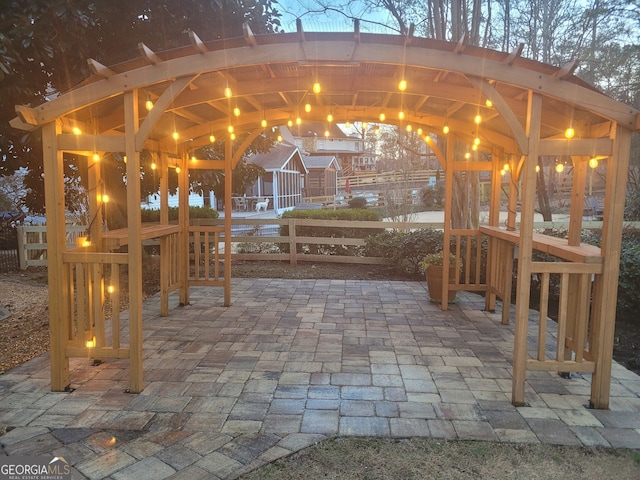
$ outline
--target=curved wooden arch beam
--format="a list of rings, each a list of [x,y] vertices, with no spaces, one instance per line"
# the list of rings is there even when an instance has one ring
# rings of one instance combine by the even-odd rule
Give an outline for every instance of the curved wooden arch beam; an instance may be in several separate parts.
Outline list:
[[[136,135],[136,149],[140,152],[143,148],[145,142],[152,130],[159,120],[167,108],[176,97],[192,82],[199,76],[197,74],[192,76],[179,78],[173,82],[168,87],[157,100],[152,109],[142,123]]]
[[[377,41],[374,37],[367,43],[326,38],[312,41],[283,43],[262,43],[251,48],[239,48],[201,53],[175,58],[118,74],[109,78],[90,83],[35,108],[35,117],[39,126],[76,110],[135,88],[142,88],[178,77],[194,75],[212,71],[282,61],[344,62],[348,61],[399,64],[399,59],[406,57],[405,65],[450,71],[473,76],[483,71],[484,78],[494,79],[563,101],[585,106],[590,111],[615,121],[632,130],[638,128],[638,112],[634,109],[587,88],[526,68],[515,66],[464,53],[454,53],[411,45],[406,47]],[[270,36],[261,36],[261,41],[268,41]]]
[[[468,80],[474,85],[493,103],[494,107],[504,119],[510,129],[519,148],[521,153],[526,155],[528,152],[528,140],[524,129],[515,114],[504,99],[490,83],[484,79],[479,79],[469,76]]]

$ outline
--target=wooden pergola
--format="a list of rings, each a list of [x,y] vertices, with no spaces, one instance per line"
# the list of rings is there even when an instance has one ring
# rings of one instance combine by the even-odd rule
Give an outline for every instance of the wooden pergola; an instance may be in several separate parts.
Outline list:
[[[467,262],[455,288],[485,292],[488,309],[494,309],[497,295],[509,306],[515,246],[518,252],[512,402],[523,406],[526,370],[593,372],[591,402],[595,408],[608,408],[623,211],[631,133],[640,129],[640,112],[598,92],[573,75],[574,63],[555,67],[519,57],[522,49],[504,53],[467,45],[414,37],[360,33],[357,22],[353,32],[308,33],[299,22],[296,33],[254,36],[245,26],[244,37],[204,42],[191,32],[189,46],[159,53],[140,43],[140,57],[112,67],[88,60],[95,74],[75,88],[37,107],[17,106],[12,126],[25,130],[41,129],[44,149],[49,275],[52,391],[63,391],[69,387],[69,357],[125,357],[130,359],[130,392],[143,391],[142,318],[142,240],[158,237],[161,243],[161,314],[168,315],[167,293],[178,288],[181,303],[188,303],[190,285],[223,285],[225,306],[231,303],[231,173],[250,142],[267,129],[294,120],[325,122],[330,113],[336,122],[386,123],[420,131],[442,165],[446,178],[445,255],[452,253]],[[538,158],[545,156],[572,158],[574,170],[568,239],[557,239],[533,232]],[[526,352],[531,276],[536,273],[547,287],[552,273],[561,275],[557,357],[546,359],[544,329],[540,329],[537,356]],[[63,165],[65,151],[86,156],[91,223],[87,242],[71,249],[66,246]],[[188,171],[199,168],[225,170],[226,188],[224,228],[192,226],[187,218]],[[89,168],[106,153],[119,153],[126,162],[128,227],[121,231],[104,231],[101,224],[106,197],[98,168]],[[596,157],[607,173],[601,249],[580,244],[583,204],[589,160]],[[452,227],[452,209],[455,185],[462,178],[475,193],[475,177],[482,170],[493,178],[488,225],[479,228],[477,202],[469,202],[464,228]],[[142,226],[140,214],[140,153],[147,149],[157,162],[162,202],[160,225]],[[117,309],[120,265],[128,268],[129,286],[128,338],[120,338],[120,319]],[[179,170],[180,214],[177,224],[168,222],[167,171]],[[192,159],[193,152],[210,142],[212,136],[225,139],[225,160]],[[479,244],[488,238],[487,280],[480,282],[479,268],[470,268],[471,258],[480,263]],[[506,223],[500,224],[501,190],[508,192]],[[551,254],[556,262],[532,261],[535,250]],[[109,301],[114,305],[112,319],[105,318],[104,307]],[[224,272],[218,272],[219,258],[224,258]],[[510,168],[506,177],[500,176],[505,164]],[[226,249],[217,252],[222,235]],[[444,287],[443,309],[447,307],[447,291]],[[509,321],[507,306],[502,319]]]

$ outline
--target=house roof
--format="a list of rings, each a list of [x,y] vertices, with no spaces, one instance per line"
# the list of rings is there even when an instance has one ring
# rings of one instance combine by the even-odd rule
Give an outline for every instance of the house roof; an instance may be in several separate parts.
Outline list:
[[[336,124],[332,123],[327,124],[320,122],[305,122],[300,125],[295,125],[290,128],[291,134],[295,137],[299,138],[318,137],[324,137],[325,131],[329,130],[329,138],[352,138],[345,134],[343,130]]]
[[[263,167],[267,171],[273,171],[290,169],[292,160],[297,157],[306,174],[308,171],[300,152],[297,146],[286,143],[278,143],[271,148],[268,152],[251,155],[247,159],[248,162]]]
[[[336,170],[341,170],[340,165],[335,156],[331,155],[330,156],[326,155],[319,156],[304,156],[303,159],[305,164],[308,169],[326,169],[334,166]]]

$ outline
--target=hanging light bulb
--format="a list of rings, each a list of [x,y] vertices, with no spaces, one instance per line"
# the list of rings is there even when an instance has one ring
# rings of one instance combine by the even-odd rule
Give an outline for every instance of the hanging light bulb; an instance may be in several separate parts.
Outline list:
[[[482,122],[482,118],[480,114],[477,114],[474,118],[474,123],[476,124],[480,124]]]
[[[226,98],[231,98],[232,96],[232,92],[231,88],[227,86],[224,91],[224,94]]]
[[[277,140],[278,142],[282,142],[283,141],[283,137],[279,134],[277,136]]]
[[[368,127],[368,122],[364,121],[365,122],[362,122],[361,126],[363,131],[367,129]]]
[[[178,166],[177,165],[175,169],[177,174],[179,174],[181,172],[181,168]]]
[[[234,132],[234,128],[233,125],[229,125],[227,129],[229,133],[233,133]]]
[[[386,116],[384,112],[381,112],[379,115],[379,119],[382,123],[383,122],[386,120]]]
[[[321,86],[319,82],[315,82],[313,85],[312,89],[315,94],[319,94],[321,91]]]
[[[310,113],[312,108],[311,104],[310,103],[306,103],[304,107],[304,109],[306,113]]]
[[[449,129],[448,123],[444,123],[446,124],[443,127],[443,132],[445,135],[449,133],[450,131],[450,127]]]
[[[334,119],[334,117],[330,112],[327,116],[327,121],[330,123],[332,123]]]
[[[486,107],[490,108],[494,105],[493,104],[491,100],[487,98],[485,102]]]
[[[539,173],[540,171],[540,166],[538,165],[536,165],[535,168],[536,173]]]
[[[565,130],[565,136],[567,139],[571,139],[575,136],[575,132],[574,128],[570,127]]]
[[[287,122],[288,127],[292,127],[293,125],[293,120],[289,119]]]
[[[157,166],[155,162],[152,162],[151,164],[151,168],[152,170],[156,170],[157,168]]]
[[[500,175],[504,177],[505,176],[507,172],[503,169],[501,169],[500,174]]]
[[[346,121],[345,126],[345,128],[350,129],[351,125],[349,121]]]
[[[329,138],[330,134],[329,130],[327,128],[324,133],[325,138]]]
[[[299,125],[303,122],[302,121],[300,117],[297,117],[295,123],[297,124],[295,125]]]
[[[502,168],[503,170],[508,171],[510,170],[510,167],[508,163],[505,163]]]
[[[195,156],[192,156],[191,158],[191,162],[195,163],[197,160]]]
[[[376,127],[374,131],[375,135],[379,136],[380,134],[381,136],[381,131],[379,126],[376,126]]]
[[[266,128],[268,124],[266,119],[263,118],[261,121],[261,126],[262,128]]]
[[[214,143],[216,139],[214,135],[212,133],[209,137],[209,139],[210,143]]]
[[[178,140],[179,139],[179,135],[177,131],[174,131],[172,134],[172,138],[175,140]]]
[[[102,202],[106,204],[107,203],[109,203],[110,199],[109,195],[107,194],[103,194],[102,197]]]
[[[474,140],[474,145],[478,146],[481,142],[479,137],[475,137]]]
[[[100,155],[98,153],[94,153],[92,157],[94,162],[99,162],[100,160]]]
[[[72,133],[75,135],[80,135],[82,134],[82,130],[79,127],[75,126],[72,129]]]
[[[478,149],[478,145],[474,144],[471,147],[473,151],[477,151]]]
[[[422,127],[419,127],[417,131],[418,135],[422,136],[423,135],[423,131]]]
[[[398,85],[398,89],[401,91],[405,91],[407,87],[407,82],[405,79],[401,79]]]
[[[107,290],[109,294],[113,294],[115,291],[115,287],[113,285],[109,285],[107,288]]]
[[[562,163],[558,163],[555,168],[557,173],[562,173],[564,170],[564,164]]]
[[[147,111],[151,111],[152,110],[154,105],[151,99],[149,94],[147,94],[145,104],[145,108]]]
[[[400,120],[404,120],[405,116],[405,113],[403,111],[399,111],[398,116],[398,117]]]
[[[589,160],[589,167],[593,169],[597,168],[598,164],[598,159],[594,157]]]
[[[231,133],[230,136],[230,138],[232,141],[236,139],[236,135],[235,133]]]
[[[406,131],[410,133],[413,129],[412,125],[410,124],[409,123],[406,127]]]

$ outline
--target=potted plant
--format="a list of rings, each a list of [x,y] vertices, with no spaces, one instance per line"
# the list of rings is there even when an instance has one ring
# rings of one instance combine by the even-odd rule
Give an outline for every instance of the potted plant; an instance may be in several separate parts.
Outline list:
[[[425,272],[430,299],[434,302],[442,303],[442,287],[443,271],[445,262],[443,252],[438,252],[425,255],[419,263],[420,268]],[[449,271],[449,284],[456,284],[456,277],[459,273],[461,269],[461,265],[457,261],[455,255],[450,254],[448,263]],[[457,290],[448,289],[448,302],[452,303],[455,301]]]

